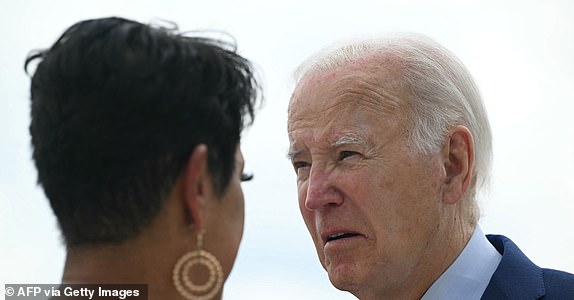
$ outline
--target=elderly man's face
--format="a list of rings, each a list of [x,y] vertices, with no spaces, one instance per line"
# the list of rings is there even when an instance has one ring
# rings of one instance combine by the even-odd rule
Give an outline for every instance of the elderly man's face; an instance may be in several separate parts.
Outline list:
[[[309,76],[296,89],[289,108],[288,129],[291,146],[290,155],[297,177],[299,206],[306,225],[314,241],[318,255],[332,282],[337,288],[349,291],[362,298],[361,293],[391,294],[410,285],[418,272],[425,272],[426,264],[433,259],[433,237],[441,226],[441,174],[442,170],[439,155],[414,154],[409,147],[404,111],[408,93],[398,87],[386,88],[392,86],[391,74],[378,74],[375,80],[371,74],[360,71],[360,66],[347,66],[327,73]]]

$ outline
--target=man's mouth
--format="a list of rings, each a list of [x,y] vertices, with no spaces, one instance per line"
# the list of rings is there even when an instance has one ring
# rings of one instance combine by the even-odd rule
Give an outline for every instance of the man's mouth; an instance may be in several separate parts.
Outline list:
[[[361,235],[360,234],[352,232],[340,232],[336,233],[327,235],[325,239],[324,240],[325,244],[326,244],[332,241],[348,238],[353,237]]]

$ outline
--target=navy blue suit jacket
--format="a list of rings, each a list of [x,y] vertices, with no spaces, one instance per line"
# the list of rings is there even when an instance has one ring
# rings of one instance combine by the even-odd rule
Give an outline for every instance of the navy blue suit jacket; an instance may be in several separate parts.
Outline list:
[[[502,256],[501,262],[492,277],[481,299],[485,300],[514,299],[544,299],[548,300],[553,299],[574,299],[574,275],[565,272],[549,269],[540,268],[527,258],[522,252],[511,240],[504,236],[498,235],[487,235],[488,240],[490,241]]]

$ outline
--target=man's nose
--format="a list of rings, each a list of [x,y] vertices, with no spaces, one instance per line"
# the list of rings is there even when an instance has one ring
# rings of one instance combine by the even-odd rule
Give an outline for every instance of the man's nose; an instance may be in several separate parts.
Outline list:
[[[343,197],[336,187],[335,182],[331,179],[332,175],[323,168],[312,166],[307,183],[307,188],[305,202],[305,207],[309,210],[314,210],[329,206],[336,206],[341,204]]]

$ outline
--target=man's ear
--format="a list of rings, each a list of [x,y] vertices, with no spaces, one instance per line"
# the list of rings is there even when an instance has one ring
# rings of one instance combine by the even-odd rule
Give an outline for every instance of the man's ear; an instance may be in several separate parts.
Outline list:
[[[446,176],[443,183],[444,187],[443,192],[443,202],[450,204],[455,204],[463,197],[469,185],[474,167],[474,142],[471,132],[464,126],[459,125],[452,128],[449,132],[448,138],[443,146],[442,152],[443,163]]]
[[[194,229],[198,230],[202,228],[202,224],[205,216],[204,211],[205,207],[204,206],[206,199],[209,182],[208,165],[208,154],[207,145],[201,144],[196,146],[189,158],[183,174],[183,193],[186,207],[190,221],[193,225]]]

